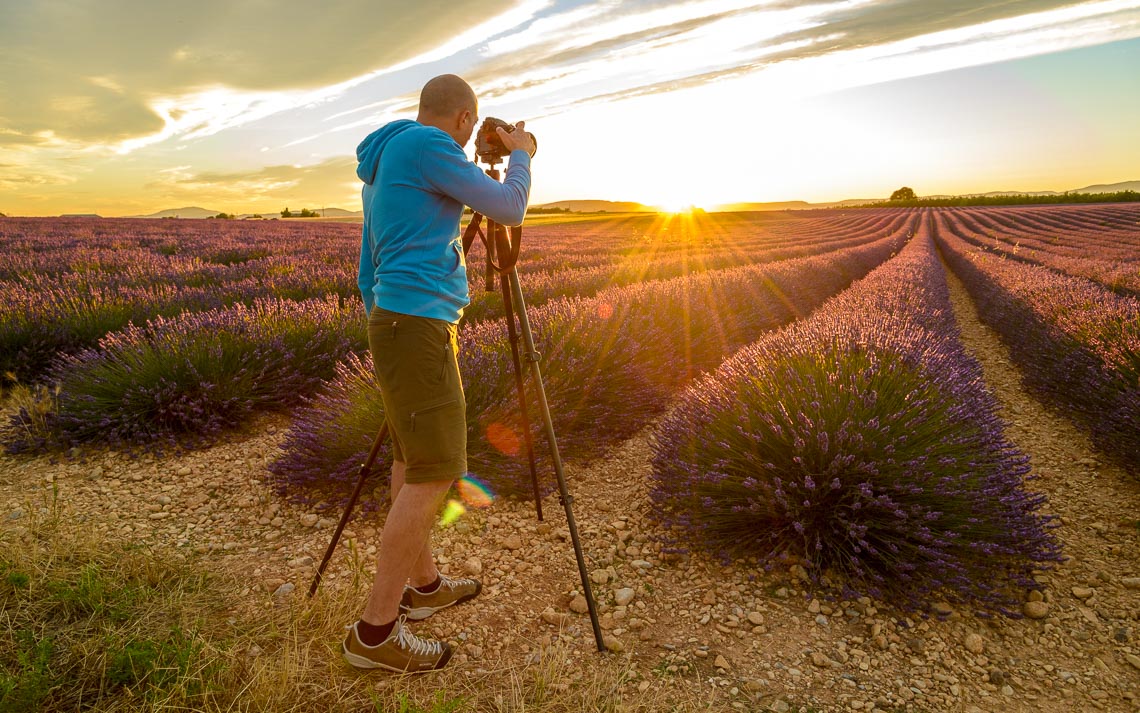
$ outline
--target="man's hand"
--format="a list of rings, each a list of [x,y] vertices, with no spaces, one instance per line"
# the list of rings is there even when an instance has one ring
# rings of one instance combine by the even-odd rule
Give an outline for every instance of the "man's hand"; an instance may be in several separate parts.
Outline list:
[[[516,124],[514,132],[509,132],[500,126],[496,129],[499,136],[506,148],[511,151],[520,149],[527,152],[532,157],[536,151],[536,142],[533,135],[524,131],[524,126],[525,122],[521,121]]]

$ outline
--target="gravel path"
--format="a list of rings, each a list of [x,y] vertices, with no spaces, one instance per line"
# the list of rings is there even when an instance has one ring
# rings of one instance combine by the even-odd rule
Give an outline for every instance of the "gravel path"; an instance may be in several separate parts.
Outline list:
[[[804,590],[802,572],[761,572],[742,564],[726,568],[699,556],[663,556],[648,511],[649,429],[593,463],[568,465],[567,476],[607,639],[636,669],[629,687],[677,690],[677,700],[706,700],[710,710],[784,710],[806,704],[821,710],[1012,711],[1128,710],[1140,708],[1140,567],[1137,556],[1140,484],[1098,458],[1084,434],[1027,394],[996,335],[978,322],[973,305],[959,282],[951,276],[952,297],[967,348],[980,359],[1010,423],[1008,436],[1031,457],[1038,478],[1029,485],[1048,492],[1051,511],[1061,516],[1067,563],[1043,578],[1045,596],[1027,609],[1036,619],[986,621],[936,602],[946,619],[907,618],[876,602],[815,600]],[[129,457],[106,450],[83,454],[82,461],[53,463],[51,458],[0,457],[0,528],[18,533],[30,508],[44,507],[55,488],[67,513],[109,537],[171,546],[185,559],[246,577],[242,595],[252,609],[302,596],[334,527],[338,512],[302,509],[280,502],[266,483],[266,467],[275,457],[289,420],[270,415],[251,425],[250,431],[205,451],[162,459]],[[478,672],[527,661],[558,637],[581,652],[570,676],[587,678],[595,653],[561,505],[553,495],[544,504],[547,522],[537,523],[531,503],[506,500],[468,514],[436,535],[441,566],[451,573],[477,573],[486,584],[481,600],[416,627],[459,645],[454,665]],[[349,542],[338,549],[324,587],[366,592],[354,576]],[[364,555],[375,554],[379,517],[354,519],[345,535]],[[371,575],[370,556],[356,564],[366,583]]]

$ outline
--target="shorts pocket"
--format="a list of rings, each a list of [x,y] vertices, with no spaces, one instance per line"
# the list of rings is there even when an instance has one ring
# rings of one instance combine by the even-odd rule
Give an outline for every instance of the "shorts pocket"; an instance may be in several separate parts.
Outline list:
[[[402,444],[410,464],[427,465],[450,462],[466,453],[466,417],[463,405],[459,399],[454,399],[418,407],[411,410],[406,417]]]
[[[457,399],[453,399],[446,402],[434,405],[422,407],[410,413],[409,418],[410,423],[409,427],[411,432],[415,432],[416,428],[416,420],[418,416],[422,423],[425,417],[434,412],[439,410],[444,409],[457,403]]]

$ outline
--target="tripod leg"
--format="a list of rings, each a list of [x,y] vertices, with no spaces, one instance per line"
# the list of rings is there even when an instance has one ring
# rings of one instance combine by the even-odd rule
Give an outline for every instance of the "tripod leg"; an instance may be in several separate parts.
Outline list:
[[[512,266],[508,274],[528,360],[531,365],[532,377],[537,389],[537,396],[547,438],[551,448],[553,463],[561,500],[563,504],[573,545],[596,642],[599,651],[606,651],[598,618],[596,607],[572,508],[572,498],[568,492],[549,408],[542,380],[539,363],[520,285],[517,270]]]
[[[495,272],[494,265],[496,254],[495,236],[501,227],[488,218],[486,227],[487,231],[487,238],[484,242],[486,251],[485,282],[485,290],[489,292],[493,291],[495,282]]]
[[[327,565],[336,547],[366,480],[377,457],[380,448],[389,430],[388,423],[386,419],[378,433],[366,461],[362,464],[358,481],[317,571],[307,596],[310,598],[315,594]]]
[[[520,358],[510,284],[508,273],[501,273],[500,278],[505,314],[520,407],[521,421],[527,452],[533,488],[537,519],[541,522],[543,518],[541,498],[539,488],[536,463],[525,392],[523,374]],[[497,226],[495,238],[499,245],[500,255],[507,251],[505,246],[506,232],[504,226]]]

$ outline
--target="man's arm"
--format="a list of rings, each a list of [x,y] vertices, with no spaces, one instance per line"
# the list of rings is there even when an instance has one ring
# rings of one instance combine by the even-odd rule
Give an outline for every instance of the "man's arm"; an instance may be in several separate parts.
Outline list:
[[[368,227],[366,222],[362,229],[362,240],[358,279],[358,284],[364,304],[366,315],[370,314],[374,303],[375,269],[373,263],[372,249],[368,235]]]
[[[505,180],[501,183],[489,177],[474,163],[470,161],[460,147],[450,138],[443,136],[430,136],[420,157],[420,167],[425,181],[435,190],[451,197],[500,224],[510,226],[521,225],[525,216],[531,183],[530,154],[520,149],[511,152]]]

